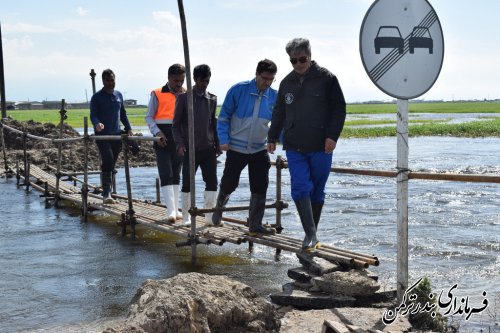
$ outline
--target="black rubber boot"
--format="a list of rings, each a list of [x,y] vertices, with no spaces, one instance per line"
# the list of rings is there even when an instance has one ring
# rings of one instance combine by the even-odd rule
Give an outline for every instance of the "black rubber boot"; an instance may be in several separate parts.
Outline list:
[[[318,225],[320,220],[322,210],[324,203],[325,202],[320,202],[312,204],[312,209],[313,219],[315,224],[316,230],[318,229]]]
[[[251,195],[249,213],[249,236],[256,236],[260,234],[265,235],[274,235],[277,231],[273,228],[267,228],[262,225],[263,215],[264,217],[265,208],[266,196],[261,194],[253,193]]]
[[[229,195],[226,194],[220,190],[217,197],[216,204],[215,208],[225,208],[226,205],[229,199]],[[216,226],[221,226],[222,224],[222,210],[215,210],[212,216],[212,221],[215,227]]]
[[[312,249],[314,249],[317,244],[319,244],[316,234],[316,229],[315,224],[313,219],[313,215],[310,198],[306,198],[299,200],[295,200],[295,204],[305,233],[305,237],[303,243],[302,249],[305,251]]]

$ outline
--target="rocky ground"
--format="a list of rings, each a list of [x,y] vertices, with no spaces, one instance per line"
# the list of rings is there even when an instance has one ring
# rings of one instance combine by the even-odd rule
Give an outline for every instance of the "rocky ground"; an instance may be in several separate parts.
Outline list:
[[[27,138],[26,145],[28,161],[37,165],[42,166],[46,164],[57,166],[58,145],[51,142]],[[85,148],[83,139],[81,141],[62,143],[62,149],[61,170],[70,172],[83,171],[84,167]],[[21,122],[8,118],[1,121],[6,125],[29,134],[50,139],[55,139],[59,138],[60,128],[50,123],[40,123],[32,121]],[[8,130],[4,127],[4,141],[6,149],[7,163],[10,168],[14,170],[17,159],[22,166],[24,155],[24,144],[23,135]],[[156,166],[156,160],[152,142],[148,141],[140,141],[141,148],[140,151],[135,157],[130,153],[129,165],[132,167],[143,166]],[[88,161],[88,167],[89,171],[100,170],[100,159],[98,150],[94,141],[89,144]],[[69,125],[64,125],[63,130],[63,138],[83,137]],[[124,166],[123,151],[117,162],[117,168]],[[1,156],[3,166],[3,152]]]

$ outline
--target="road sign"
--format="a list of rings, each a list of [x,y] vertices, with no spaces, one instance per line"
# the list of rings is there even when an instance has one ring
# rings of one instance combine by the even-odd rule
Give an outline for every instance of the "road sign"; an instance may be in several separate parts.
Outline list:
[[[444,54],[444,42],[441,26],[437,14],[427,0],[376,0],[369,9],[364,18],[360,33],[360,53],[364,67],[373,83],[380,89],[390,96],[401,99],[411,99],[420,96],[429,90],[436,80],[441,70]]]

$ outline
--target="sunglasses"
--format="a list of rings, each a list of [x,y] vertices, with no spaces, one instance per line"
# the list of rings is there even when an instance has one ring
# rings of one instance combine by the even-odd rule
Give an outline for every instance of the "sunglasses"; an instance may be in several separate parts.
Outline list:
[[[303,57],[295,58],[290,58],[291,65],[292,64],[296,64],[298,62],[302,63],[302,64],[307,62],[308,58],[308,56],[301,56]]]

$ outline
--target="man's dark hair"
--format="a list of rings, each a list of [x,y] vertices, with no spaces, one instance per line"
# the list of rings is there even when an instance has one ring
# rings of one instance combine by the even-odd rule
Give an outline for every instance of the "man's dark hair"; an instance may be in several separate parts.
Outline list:
[[[277,66],[273,61],[268,59],[266,59],[259,61],[256,71],[258,75],[264,72],[268,72],[274,74],[276,74],[277,70]]]
[[[115,77],[115,76],[114,72],[110,69],[105,69],[104,71],[103,69],[102,76],[102,77],[103,82],[105,78],[111,76]]]
[[[170,66],[168,70],[168,76],[175,75],[185,74],[186,70],[185,71],[185,66],[177,63]]]
[[[207,78],[211,77],[211,70],[209,66],[205,64],[201,64],[201,65],[196,66],[193,71],[193,74],[194,80],[201,78],[199,79]]]
[[[288,42],[285,48],[288,55],[289,55],[293,52],[297,52],[304,51],[309,58],[311,55],[311,48],[309,40],[305,38],[294,38]]]

